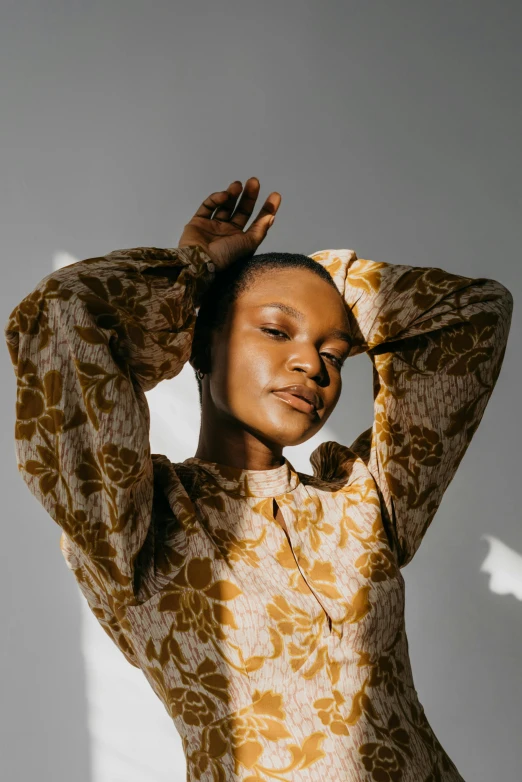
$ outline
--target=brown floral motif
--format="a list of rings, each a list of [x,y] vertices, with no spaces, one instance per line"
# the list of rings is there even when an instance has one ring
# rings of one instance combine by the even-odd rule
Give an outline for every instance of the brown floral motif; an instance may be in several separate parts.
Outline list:
[[[471,278],[467,278],[451,274],[437,267],[427,268],[412,268],[407,270],[395,283],[395,292],[412,291],[412,303],[421,311],[426,311],[447,294],[461,287],[466,280],[472,282]]]
[[[292,737],[285,725],[285,713],[282,707],[282,695],[271,690],[265,691],[254,690],[252,697],[252,704],[231,714],[212,724],[203,730],[199,748],[191,750],[189,743],[184,743],[189,772],[196,779],[203,779],[210,771],[213,779],[219,782],[226,782],[227,778],[222,759],[228,755],[232,755],[234,762],[234,774],[239,777],[242,768],[251,771],[251,775],[242,778],[251,782],[266,782],[266,779],[275,779],[281,782],[289,782],[293,777],[287,775],[309,767],[326,755],[320,747],[326,735],[321,732],[316,732],[305,738],[301,745],[289,744],[286,748],[291,758],[290,764],[281,768],[268,768],[259,763],[264,750],[262,740],[276,742]]]
[[[317,712],[318,717],[325,726],[329,726],[333,734],[338,735],[349,735],[349,730],[339,709],[345,703],[345,699],[341,693],[337,690],[333,690],[333,697],[320,698],[314,701],[313,705]]]
[[[460,355],[459,359],[448,369],[448,375],[463,375],[475,373],[482,363],[491,361],[494,351],[493,347],[489,345],[471,348],[465,355]]]
[[[306,574],[309,581],[313,584],[314,590],[332,599],[341,599],[341,594],[335,585],[336,577],[331,562],[319,560],[311,562],[301,550],[298,545],[295,550],[301,567]],[[294,556],[287,540],[284,540],[276,554],[276,558],[280,565],[289,571],[289,586],[302,594],[310,594],[310,588],[304,579],[298,567]]]
[[[266,537],[266,529],[263,529],[258,538],[251,538],[237,537],[229,528],[221,528],[212,530],[212,536],[221,554],[227,562],[245,561],[249,566],[256,568],[260,566],[259,554],[254,550],[258,548]]]
[[[26,361],[19,371],[19,399],[16,406],[17,421],[15,434],[17,438],[31,440],[36,431],[38,422],[50,434],[54,434],[61,429],[64,419],[64,413],[56,407],[62,399],[62,379],[60,373],[54,370],[49,371],[44,375],[43,382],[38,375],[36,368],[32,362]]]
[[[123,383],[128,380],[121,372],[107,372],[101,365],[87,362],[75,361],[76,369],[88,417],[95,430],[99,429],[100,424],[99,413],[108,414],[112,412]],[[109,399],[105,396],[106,388],[112,384],[115,399]]]
[[[16,439],[31,441],[37,430],[50,447],[49,435],[55,435],[60,432],[69,430],[85,423],[87,419],[85,414],[77,405],[66,423],[63,411],[57,407],[62,400],[63,390],[63,383],[61,374],[55,370],[50,370],[44,374],[43,381],[38,375],[36,366],[29,360],[21,361],[18,373],[18,400],[16,406],[16,418],[15,435]]]
[[[148,660],[159,662],[163,667],[147,666],[146,673],[151,685],[173,719],[181,718],[186,725],[202,730],[200,748],[188,751],[195,746],[193,741],[189,747],[183,739],[187,765],[192,768],[195,778],[200,779],[200,774],[212,768],[215,773],[214,779],[225,779],[220,759],[229,748],[227,738],[222,736],[218,727],[212,727],[215,721],[218,704],[217,698],[224,704],[228,703],[228,679],[218,672],[214,661],[207,658],[193,670],[188,670],[180,665],[187,662],[179,647],[173,650],[172,659],[185,686],[169,687],[169,676],[163,669],[171,658],[163,643],[159,656],[151,640],[148,645]],[[169,637],[174,640],[172,629]]]
[[[39,490],[44,497],[50,494],[56,502],[57,497],[54,491],[61,474],[60,458],[55,436],[78,426],[86,422],[86,416],[77,406],[66,423],[63,411],[57,407],[62,397],[62,379],[59,372],[51,370],[46,373],[42,381],[36,373],[36,369],[33,363],[27,359],[22,365],[18,381],[19,398],[17,404],[17,418],[15,430],[15,439],[31,441],[37,431],[44,444],[36,444],[36,450],[40,460],[30,459],[19,465],[19,469],[39,478]]]
[[[84,551],[91,552],[91,561],[108,577],[119,585],[126,586],[130,583],[130,578],[122,573],[116,562],[117,552],[109,540],[109,529],[106,524],[99,522],[94,524],[83,510],[68,510],[58,502],[55,509],[56,520],[70,539]]]
[[[127,279],[117,274],[108,275],[105,280],[86,274],[80,274],[79,278],[87,290],[78,294],[78,298],[84,303],[97,328],[90,327],[77,329],[82,339],[93,344],[101,344],[106,338],[99,329],[113,332],[117,338],[114,345],[113,358],[125,371],[129,354],[141,350],[143,358],[132,362],[135,377],[146,384],[151,380],[156,380],[172,371],[172,360],[179,361],[183,353],[183,345],[195,321],[193,312],[182,324],[175,316],[175,311],[179,309],[179,300],[172,286],[172,296],[164,296],[157,312],[165,319],[163,328],[158,329],[158,324],[151,330],[147,329],[148,308],[153,296],[152,278],[147,275],[136,275],[136,271],[129,263],[121,262],[121,270],[127,272]],[[147,358],[152,346],[163,355],[164,361],[158,367]],[[161,268],[161,276],[168,277],[173,271],[160,260],[156,265]]]
[[[225,721],[227,726],[233,735],[237,746],[245,745],[258,737],[260,734],[270,741],[277,741],[283,738],[289,738],[290,734],[285,726],[285,714],[282,695],[272,690],[261,691],[256,689],[252,695],[252,704],[227,717]]]
[[[101,449],[98,453],[101,468],[112,483],[123,489],[127,488],[138,481],[143,474],[143,467],[139,461],[137,452],[125,447],[118,446],[112,443],[108,443],[103,445]]]
[[[380,719],[372,700],[366,691],[369,685],[367,678],[358,691],[353,696],[349,713],[344,717],[346,724],[352,726],[356,725],[363,716],[371,724],[376,725]]]
[[[218,782],[227,782],[227,775],[222,760],[229,751],[229,742],[223,736],[218,727],[211,728],[204,732],[200,748],[196,749],[191,749],[190,743],[184,739],[183,743],[185,756],[190,777],[196,780],[209,779],[209,772],[213,781]]]
[[[292,508],[294,519],[294,524],[298,532],[304,534],[308,535],[311,547],[315,551],[319,550],[324,535],[331,535],[334,531],[334,527],[325,520],[323,506],[318,496],[307,497],[300,509]]]
[[[386,264],[365,259],[356,259],[350,268],[350,286],[361,290],[368,294],[374,294],[380,290],[382,279],[382,275],[381,271],[386,268]]]
[[[358,749],[365,769],[371,773],[371,779],[375,782],[400,782],[403,778],[403,773],[406,763],[404,756],[396,749],[386,744],[379,742],[371,742],[360,745]]]
[[[389,311],[387,320],[383,321],[373,335],[368,345],[370,349],[374,346],[378,346],[386,342],[390,342],[396,339],[404,329],[399,319],[394,318],[398,316],[400,318],[401,309]]]
[[[47,279],[43,289],[38,288],[23,299],[11,313],[6,331],[12,331],[21,334],[39,335],[38,350],[42,350],[48,345],[50,336],[54,333],[49,325],[48,302],[53,299],[69,300],[74,292],[62,287],[59,281],[51,277]],[[11,351],[11,359],[16,363],[17,351]]]
[[[397,713],[392,712],[387,723],[387,733],[393,743],[398,745],[399,749],[402,749],[404,753],[410,757],[412,757],[412,752],[410,738],[409,734],[404,728]]]
[[[75,475],[81,482],[80,490],[83,496],[87,498],[92,494],[103,490],[103,475],[99,465],[91,450],[87,449],[82,452],[82,460],[75,470]]]
[[[385,477],[395,499],[406,498],[408,508],[413,509],[422,507],[438,488],[437,480],[433,480],[426,485],[422,486],[422,480],[425,467],[436,467],[441,463],[444,449],[440,434],[429,427],[412,424],[409,428],[409,438],[400,450],[389,447],[387,451],[383,451],[381,458]],[[388,466],[396,464],[404,471],[405,477],[400,476],[390,470]],[[438,505],[433,506],[430,504],[428,513],[435,509]]]
[[[214,700],[205,693],[191,689],[180,687],[176,687],[169,690],[168,697],[170,708],[170,712],[173,717],[180,716],[186,724],[201,727],[208,725],[215,719],[216,706]]]
[[[194,557],[188,561],[184,567],[174,578],[169,587],[162,596],[158,606],[159,612],[175,612],[175,625],[178,632],[194,631],[203,644],[211,640],[223,640],[227,637],[223,627],[227,626],[238,629],[233,612],[223,604],[238,597],[242,592],[235,584],[227,580],[214,580],[211,559]]]
[[[327,735],[318,731],[305,738],[301,745],[288,744],[287,749],[292,759],[288,765],[282,768],[267,768],[259,762],[264,749],[260,738],[270,741],[278,741],[291,736],[285,725],[285,713],[282,707],[282,695],[271,690],[263,692],[255,690],[252,697],[252,705],[237,712],[226,719],[226,728],[232,736],[235,765],[235,773],[239,776],[241,765],[255,773],[250,779],[264,779],[263,775],[285,782],[286,775],[309,767],[326,755],[320,746]]]
[[[324,265],[327,270],[334,279],[340,271],[342,267],[342,260],[338,258]],[[320,259],[320,254],[316,254],[315,259],[318,260]]]
[[[377,412],[374,419],[375,430],[378,437],[379,441],[384,442],[390,447],[402,447],[405,440],[405,436],[399,423],[395,422],[384,413]]]
[[[136,452],[124,447],[117,446],[111,443],[105,443],[97,453],[98,461],[90,449],[85,449],[82,453],[82,460],[75,470],[75,475],[81,481],[80,490],[83,496],[87,498],[94,493],[104,491],[111,523],[111,532],[122,532],[134,518],[135,510],[131,500],[125,505],[118,502],[118,489],[127,489],[140,480],[145,473],[146,465],[139,462]],[[105,482],[104,475],[110,480]]]
[[[310,662],[313,654],[317,649],[322,639],[324,624],[326,620],[326,616],[323,611],[314,618],[310,617],[309,613],[290,603],[282,596],[276,596],[267,606],[267,614],[276,624],[276,629],[281,636],[287,636],[292,639],[288,646],[291,666],[294,671],[299,670],[305,663]]]
[[[466,403],[456,410],[450,412],[450,422],[444,432],[445,437],[454,437],[462,432],[464,437],[464,442],[460,454],[455,454],[455,462],[459,463],[477,428],[480,422],[480,416],[477,416],[477,411],[483,400],[483,396],[488,395],[486,390],[483,394],[471,401]]]
[[[80,293],[78,298],[85,302],[87,310],[94,318],[96,325],[103,329],[114,329],[118,334],[120,338],[126,337],[142,348],[144,344],[143,331],[136,321],[145,318],[147,311],[145,303],[150,297],[150,289],[139,295],[136,285],[132,281],[124,285],[120,277],[114,275],[108,276],[105,282],[94,276],[80,273],[79,278],[89,292]]]
[[[379,498],[375,490],[375,482],[369,477],[350,484],[349,490],[343,497],[342,514],[339,521],[340,530],[339,547],[344,548],[349,544],[350,538],[354,538],[360,542],[366,547],[373,547],[378,543],[387,544],[386,534],[381,521],[381,510]],[[371,532],[364,532],[354,518],[362,504],[375,507],[376,518],[372,525]]]
[[[342,596],[336,586],[336,574],[330,562],[317,559],[312,561],[311,566],[305,556],[301,554],[299,560],[310,582],[313,586],[314,590],[327,597],[336,600],[341,599]]]
[[[392,350],[387,343],[383,343],[367,353],[373,362],[373,386],[374,408],[375,413],[387,405],[385,399],[391,395],[397,399],[402,398],[407,391],[407,384],[404,380],[411,370],[407,362],[399,367]],[[406,339],[401,343],[404,348],[402,352],[406,359]],[[378,352],[386,349],[390,352]]]
[[[254,670],[261,666],[266,659],[273,659],[281,654],[286,636],[292,639],[286,646],[292,668],[296,671],[302,669],[302,676],[307,679],[314,678],[325,666],[333,683],[337,682],[339,673],[338,666],[329,656],[327,647],[323,642],[324,627],[327,617],[324,611],[313,618],[305,611],[289,603],[283,596],[276,596],[267,606],[267,612],[270,618],[276,622],[275,627],[269,627],[273,649],[269,658],[250,658],[253,666],[257,660],[256,666],[247,670]],[[370,611],[369,593],[371,587],[363,586],[352,596],[351,600],[342,602],[345,611],[343,616],[332,622],[332,632],[337,635],[341,634],[343,624],[348,623],[353,624],[359,622]]]
[[[494,312],[478,312],[474,313],[464,322],[459,323],[441,330],[426,357],[426,370],[438,372],[445,367],[449,375],[461,376],[474,372],[485,362],[490,362],[494,351],[494,345],[490,344],[500,317]]]
[[[25,470],[28,474],[39,477],[39,487],[43,496],[50,494],[57,500],[54,490],[59,479],[60,475],[60,468],[58,459],[54,451],[44,446],[37,445],[36,449],[40,457],[40,461],[34,460],[28,460],[21,468]]]
[[[291,744],[286,747],[292,759],[286,766],[277,768],[263,766],[258,761],[259,745],[250,747],[247,752],[243,752],[237,757],[237,761],[256,772],[256,776],[250,777],[250,781],[264,779],[259,775],[264,773],[268,778],[291,781],[293,777],[286,777],[281,775],[293,774],[310,767],[318,761],[327,755],[322,748],[322,744],[327,735],[321,731],[316,731],[303,740],[302,745]]]
[[[395,558],[388,548],[382,548],[365,552],[355,560],[354,565],[365,578],[368,578],[375,582],[383,581],[394,576],[397,569]]]
[[[349,601],[344,601],[345,613],[342,618],[338,620],[340,624],[347,622],[351,624],[355,624],[359,622],[367,615],[371,608],[371,604],[369,598],[371,587],[366,585],[360,587],[353,595]]]
[[[225,506],[223,496],[223,490],[218,482],[214,481],[204,470],[198,472],[197,477],[190,493],[192,500],[196,500],[201,503],[209,509],[217,510],[218,511],[223,510]],[[218,465],[214,465],[215,470],[218,471]]]
[[[438,433],[428,427],[414,425],[410,427],[411,447],[411,453],[416,462],[425,466],[435,466],[440,462],[443,452],[443,446]]]
[[[357,665],[369,668],[368,682],[368,686],[379,689],[384,688],[390,697],[404,694],[403,676],[404,674],[404,668],[403,664],[389,653],[380,654],[374,661],[367,652],[358,652],[360,659]],[[396,637],[394,643],[398,642]]]
[[[80,554],[75,546],[71,547],[69,538],[62,532],[60,539],[60,547],[69,568],[73,573],[80,589],[87,601],[91,610],[105,632],[133,666],[139,667],[136,654],[127,634],[131,629],[125,621],[120,622],[114,612],[114,601],[112,595],[108,595],[103,585],[99,572],[88,559]]]

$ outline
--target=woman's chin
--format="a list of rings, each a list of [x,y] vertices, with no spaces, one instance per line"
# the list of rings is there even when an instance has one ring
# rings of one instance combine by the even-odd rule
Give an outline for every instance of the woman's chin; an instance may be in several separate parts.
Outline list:
[[[241,421],[243,426],[257,436],[261,437],[266,442],[282,447],[289,447],[304,443],[314,435],[322,427],[323,422],[314,417],[305,415],[292,409],[279,411],[274,411],[273,406],[260,406],[254,410],[244,411],[236,420]]]
[[[266,439],[282,447],[290,447],[302,444],[312,437],[321,427],[317,425],[317,421],[313,426],[298,426],[295,422],[281,421],[278,425],[268,426],[264,426],[261,432]]]

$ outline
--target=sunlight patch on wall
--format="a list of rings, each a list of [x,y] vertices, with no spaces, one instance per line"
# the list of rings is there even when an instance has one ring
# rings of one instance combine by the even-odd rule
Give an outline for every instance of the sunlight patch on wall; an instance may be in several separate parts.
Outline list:
[[[83,598],[82,601],[82,649],[85,663],[92,776],[92,782],[184,782],[186,778],[186,766],[180,738],[172,721],[141,671],[128,663],[114,643],[102,629]]]
[[[480,539],[485,539],[489,545],[489,552],[480,569],[490,575],[489,588],[493,593],[501,595],[512,595],[522,602],[522,555],[506,545],[494,536],[484,535]]]

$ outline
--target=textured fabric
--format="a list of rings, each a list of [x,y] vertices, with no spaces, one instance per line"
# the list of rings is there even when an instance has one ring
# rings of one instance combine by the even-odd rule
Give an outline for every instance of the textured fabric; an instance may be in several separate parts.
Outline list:
[[[512,311],[512,294],[498,281],[457,276],[441,270],[360,260],[352,250],[327,250],[310,256],[329,270],[345,300],[354,336],[350,356],[366,351],[373,364],[374,422],[350,447],[324,442],[312,455],[313,476],[297,473],[289,462],[267,471],[240,470],[192,458],[178,465],[149,451],[149,409],[143,392],[176,375],[189,358],[198,302],[215,274],[203,247],[178,249],[134,248],[75,263],[49,275],[14,309],[5,330],[18,382],[16,453],[21,476],[62,530],[61,549],[97,619],[132,665],[140,667],[174,721],[186,753],[188,779],[209,782],[292,780],[340,782],[452,782],[463,779],[432,732],[414,688],[404,621],[404,581],[400,569],[413,558],[483,414],[502,365]],[[274,498],[282,513],[289,537],[274,518]]]

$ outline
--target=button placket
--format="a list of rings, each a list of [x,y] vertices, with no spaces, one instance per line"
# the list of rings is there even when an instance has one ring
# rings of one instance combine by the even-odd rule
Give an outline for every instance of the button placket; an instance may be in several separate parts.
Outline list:
[[[310,585],[305,573],[301,567],[295,554],[293,543],[291,537],[291,526],[285,516],[282,505],[277,502],[277,498],[273,498],[273,502],[280,511],[284,518],[288,531],[288,535],[276,519],[274,514],[274,522],[288,544],[297,568],[311,595],[320,606],[325,616],[326,620],[323,630],[323,636],[330,636],[332,633],[332,619],[325,607],[317,595],[315,591]]]

